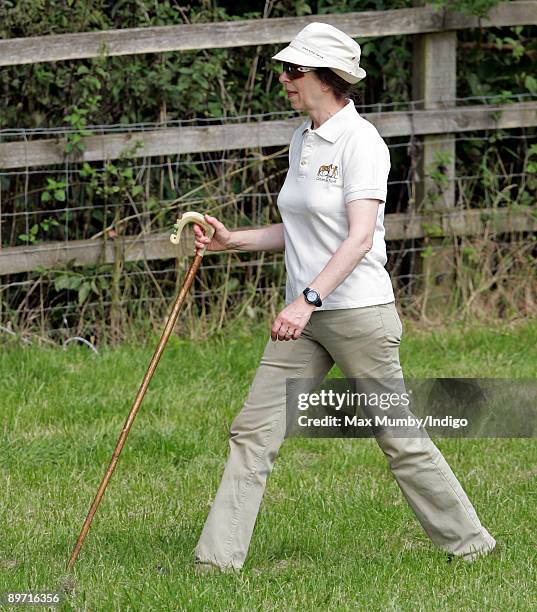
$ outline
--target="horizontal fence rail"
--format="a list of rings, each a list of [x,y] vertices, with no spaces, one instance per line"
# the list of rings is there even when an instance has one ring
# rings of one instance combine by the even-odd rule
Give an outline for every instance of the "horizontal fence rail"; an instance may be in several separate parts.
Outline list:
[[[115,56],[172,51],[183,51],[214,48],[224,48],[289,42],[301,28],[314,21],[323,21],[341,29],[354,37],[371,37],[393,35],[408,35],[471,28],[537,24],[537,0],[518,0],[500,4],[492,9],[487,18],[481,18],[443,9],[437,11],[430,6],[376,11],[251,20],[185,25],[151,27],[9,39],[0,41],[0,66],[97,57],[101,55]]]
[[[301,117],[284,120],[266,121],[236,124],[170,128],[143,132],[83,137],[84,151],[76,156],[64,154],[67,141],[62,138],[36,140],[24,142],[9,142],[0,144],[0,168],[31,167],[81,161],[94,161],[116,159],[120,157],[137,157],[193,153],[286,145],[289,143],[292,132],[305,119]],[[366,113],[361,116],[375,125],[383,137],[453,133],[478,130],[519,128],[537,126],[537,102],[521,102],[501,105],[484,105],[442,108],[430,110],[394,111],[387,113]],[[138,142],[139,147],[131,151]]]
[[[170,233],[160,233],[123,238],[118,249],[115,239],[81,240],[4,248],[0,250],[0,276],[43,269],[60,268],[68,264],[81,266],[113,263],[119,252],[125,262],[174,258],[194,255],[192,240],[183,236],[178,247],[170,242]],[[423,238],[429,236],[462,236],[481,235],[486,224],[496,233],[527,232],[537,231],[537,217],[528,212],[514,212],[509,209],[477,209],[475,210],[455,210],[430,215],[421,215],[409,213],[392,213],[385,216],[386,239],[390,241]]]

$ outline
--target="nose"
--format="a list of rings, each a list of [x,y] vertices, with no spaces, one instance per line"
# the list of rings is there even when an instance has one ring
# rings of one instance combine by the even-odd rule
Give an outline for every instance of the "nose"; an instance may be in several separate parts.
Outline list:
[[[289,83],[291,81],[288,76],[286,72],[285,71],[280,74],[278,81],[283,84],[285,83]]]

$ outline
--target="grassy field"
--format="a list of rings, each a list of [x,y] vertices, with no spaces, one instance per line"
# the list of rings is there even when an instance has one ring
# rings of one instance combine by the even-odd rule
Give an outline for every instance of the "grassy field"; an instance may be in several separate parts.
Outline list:
[[[245,568],[240,575],[197,576],[192,567],[193,551],[221,475],[227,451],[228,428],[234,414],[241,408],[267,336],[266,325],[249,330],[228,329],[226,334],[201,342],[170,340],[71,577],[65,576],[65,566],[157,340],[141,345],[127,345],[95,355],[83,346],[64,350],[3,344],[0,349],[1,394],[0,399],[0,591],[57,591],[61,585],[69,592],[61,610],[420,610],[533,610],[537,608],[536,566],[537,445],[534,439],[436,440],[472,500],[483,523],[501,544],[501,553],[468,565],[460,560],[448,565],[446,555],[432,546],[410,511],[373,440],[325,440],[291,439],[284,444],[266,492]],[[428,333],[406,329],[400,357],[407,376],[537,377],[537,327],[535,323],[473,330],[458,329]]]

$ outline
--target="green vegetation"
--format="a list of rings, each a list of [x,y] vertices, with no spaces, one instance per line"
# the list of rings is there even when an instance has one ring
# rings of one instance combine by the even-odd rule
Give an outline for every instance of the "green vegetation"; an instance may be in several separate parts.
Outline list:
[[[177,264],[174,260],[128,262],[122,257],[123,238],[171,230],[177,213],[189,209],[211,212],[231,227],[263,225],[280,221],[275,202],[286,171],[286,149],[252,147],[244,150],[114,160],[83,163],[75,161],[25,172],[7,171],[0,176],[2,215],[0,248],[69,240],[104,239],[114,244],[115,266],[101,261],[81,269],[67,265],[4,277],[0,294],[1,324],[17,331],[38,331],[43,335],[82,335],[99,343],[124,339],[126,328],[143,320],[160,321],[164,304],[175,292]],[[2,136],[7,142],[56,137],[58,128],[66,129],[64,151],[75,155],[84,149],[83,137],[102,133],[101,127],[132,133],[133,147],[139,142],[140,126],[208,125],[292,116],[271,55],[282,45],[253,45],[246,47],[45,62],[5,67],[0,72],[0,129],[15,130]],[[182,3],[171,0],[122,0],[110,3],[104,0],[5,0],[0,3],[0,39],[142,27],[207,23],[238,20],[400,9],[415,6],[411,0],[270,0],[259,2],[212,0]],[[535,246],[526,233],[492,234],[485,228],[483,238],[462,237],[454,252],[456,284],[449,305],[457,315],[473,314],[511,318],[535,312]],[[537,187],[534,136],[535,128],[466,133],[457,136],[457,206],[464,208],[508,208],[533,212]],[[498,28],[474,28],[457,30],[457,94],[460,105],[531,100],[537,91],[534,69],[537,52],[535,25]],[[196,318],[210,316],[209,328],[244,315],[246,302],[253,320],[273,304],[282,284],[282,257],[228,254],[203,267],[194,288],[201,299],[191,306]],[[367,78],[357,86],[355,96],[359,113],[404,111],[412,107],[413,36],[358,37]],[[435,254],[427,239],[392,242],[389,266],[407,315],[420,318],[425,300],[419,286],[423,259]],[[412,207],[412,179],[417,148],[406,138],[390,138],[392,166],[386,213],[403,212]],[[432,5],[483,17],[499,0],[436,0]],[[446,182],[442,157],[429,173],[440,185]],[[430,237],[438,233],[438,225],[430,223]]]
[[[71,578],[64,575],[65,566],[157,340],[102,350],[98,356],[82,346],[64,350],[22,347],[8,339],[1,349],[0,448],[0,591],[56,590],[61,583],[71,594],[61,609],[116,610],[437,610],[532,610],[537,606],[535,512],[537,445],[530,439],[438,440],[438,444],[465,486],[484,524],[502,545],[501,554],[472,563],[446,563],[446,555],[432,546],[412,515],[373,440],[288,440],[283,446],[265,496],[247,563],[241,575],[197,576],[192,569],[192,553],[222,473],[230,421],[242,405],[268,334],[268,326],[231,327],[209,339],[197,341],[173,338],[165,352]],[[404,332],[401,359],[407,376],[535,377],[537,373],[537,322],[517,326]]]

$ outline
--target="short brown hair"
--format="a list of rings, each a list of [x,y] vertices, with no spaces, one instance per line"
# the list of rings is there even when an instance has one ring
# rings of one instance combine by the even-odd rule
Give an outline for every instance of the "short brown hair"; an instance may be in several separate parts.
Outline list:
[[[353,84],[346,81],[330,69],[322,67],[317,69],[314,73],[320,81],[331,89],[337,100],[343,100],[350,97],[353,92]]]

